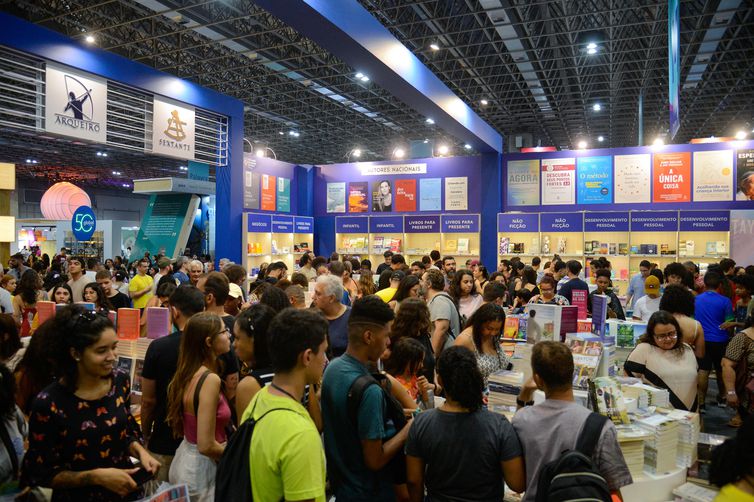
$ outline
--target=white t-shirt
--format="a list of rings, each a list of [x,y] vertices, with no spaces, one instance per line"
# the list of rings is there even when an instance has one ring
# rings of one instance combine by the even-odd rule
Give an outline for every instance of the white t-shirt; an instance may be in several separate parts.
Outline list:
[[[633,312],[633,317],[640,318],[643,322],[647,322],[653,313],[657,312],[660,308],[661,295],[656,298],[651,298],[646,295],[637,300]]]

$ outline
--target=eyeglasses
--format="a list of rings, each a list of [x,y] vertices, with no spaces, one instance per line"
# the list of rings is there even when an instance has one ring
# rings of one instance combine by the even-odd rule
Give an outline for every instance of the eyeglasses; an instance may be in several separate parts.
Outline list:
[[[88,322],[94,322],[98,317],[105,317],[104,315],[97,312],[93,310],[84,310],[75,315],[69,322],[68,326],[70,330],[75,330],[82,318]]]
[[[228,334],[231,332],[226,328],[221,331],[217,333],[213,336],[213,338],[224,334]]]
[[[665,334],[654,335],[654,338],[659,341],[676,340],[677,338],[677,331],[673,331]]]

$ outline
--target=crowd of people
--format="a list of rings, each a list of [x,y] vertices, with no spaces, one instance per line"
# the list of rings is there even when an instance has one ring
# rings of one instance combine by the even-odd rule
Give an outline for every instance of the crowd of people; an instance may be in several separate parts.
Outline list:
[[[476,259],[459,268],[454,258],[437,252],[409,264],[402,255],[388,252],[372,273],[373,263],[353,257],[303,255],[293,272],[284,262],[268,263],[251,279],[244,267],[221,258],[217,272],[210,262],[145,255],[132,261],[84,259],[62,252],[50,260],[14,255],[0,283],[2,347],[0,361],[4,449],[0,451],[0,492],[20,489],[27,498],[51,488],[53,500],[136,500],[161,481],[188,485],[192,500],[214,500],[219,464],[239,427],[251,420],[255,425],[247,451],[252,500],[324,500],[331,493],[340,501],[501,500],[505,484],[528,501],[548,500],[552,467],[565,450],[580,449],[590,458],[606,501],[632,482],[613,424],[575,403],[572,386],[574,363],[569,347],[560,340],[542,341],[532,346],[532,375],[517,398],[518,410],[511,421],[487,409],[486,398],[489,376],[513,366],[500,345],[506,316],[531,304],[570,305],[575,290],[587,291],[589,311],[596,294],[608,297],[608,317],[646,322],[647,330],[625,363],[625,373],[667,390],[674,408],[704,411],[709,373],[716,369],[718,393],[711,402],[737,409],[731,425],[741,427],[736,442],[751,438],[751,370],[754,366],[754,268],[742,269],[728,258],[700,273],[695,263],[672,263],[663,269],[643,260],[623,301],[612,288],[611,264],[603,257],[591,261],[587,278],[581,261],[503,260],[492,274]],[[140,406],[132,406],[130,375],[118,369],[118,338],[107,312],[121,308],[168,307],[173,332],[149,343],[140,374]],[[738,449],[736,470],[719,476],[729,493],[750,489],[754,472],[750,452]],[[42,300],[63,304],[54,317],[40,324],[35,305]],[[534,406],[533,395],[540,388],[545,400]]]

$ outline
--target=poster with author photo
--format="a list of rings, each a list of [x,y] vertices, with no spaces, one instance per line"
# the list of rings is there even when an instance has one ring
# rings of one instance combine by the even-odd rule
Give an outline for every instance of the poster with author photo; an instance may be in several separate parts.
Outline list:
[[[737,184],[736,189],[736,201],[754,200],[754,149],[746,149],[736,151]]]
[[[392,183],[386,179],[373,182],[372,199],[372,208],[373,212],[393,212],[393,190]]]

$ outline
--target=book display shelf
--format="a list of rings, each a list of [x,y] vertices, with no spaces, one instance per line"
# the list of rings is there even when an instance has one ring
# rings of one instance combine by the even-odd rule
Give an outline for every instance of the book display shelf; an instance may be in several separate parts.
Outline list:
[[[441,252],[443,256],[449,255],[455,257],[457,261],[464,261],[467,259],[480,259],[480,214],[464,214],[462,215],[450,214],[441,215]],[[458,260],[461,256],[464,260]]]
[[[243,214],[243,227],[245,237],[242,241],[246,269],[251,276],[256,276],[261,264],[276,261],[283,261],[291,272],[295,268],[295,264],[306,249],[311,249],[313,242],[313,218],[287,215],[251,213],[247,212]]]
[[[369,216],[356,216],[354,217],[336,217],[335,222],[336,251],[340,254],[355,255],[363,255],[365,256],[369,254]]]
[[[442,249],[441,244],[441,219],[440,215],[409,215],[404,217],[405,242],[404,253],[407,263],[419,260],[424,256],[428,256],[433,249]]]
[[[369,217],[369,233],[368,237],[369,247],[369,259],[374,264],[382,263],[384,252],[389,250],[395,254],[403,254],[404,246],[404,218],[401,214],[396,216],[373,216]]]
[[[539,213],[499,213],[498,218],[498,240],[498,260],[509,259],[514,256],[519,256],[526,261],[530,261],[532,257],[540,255]]]

